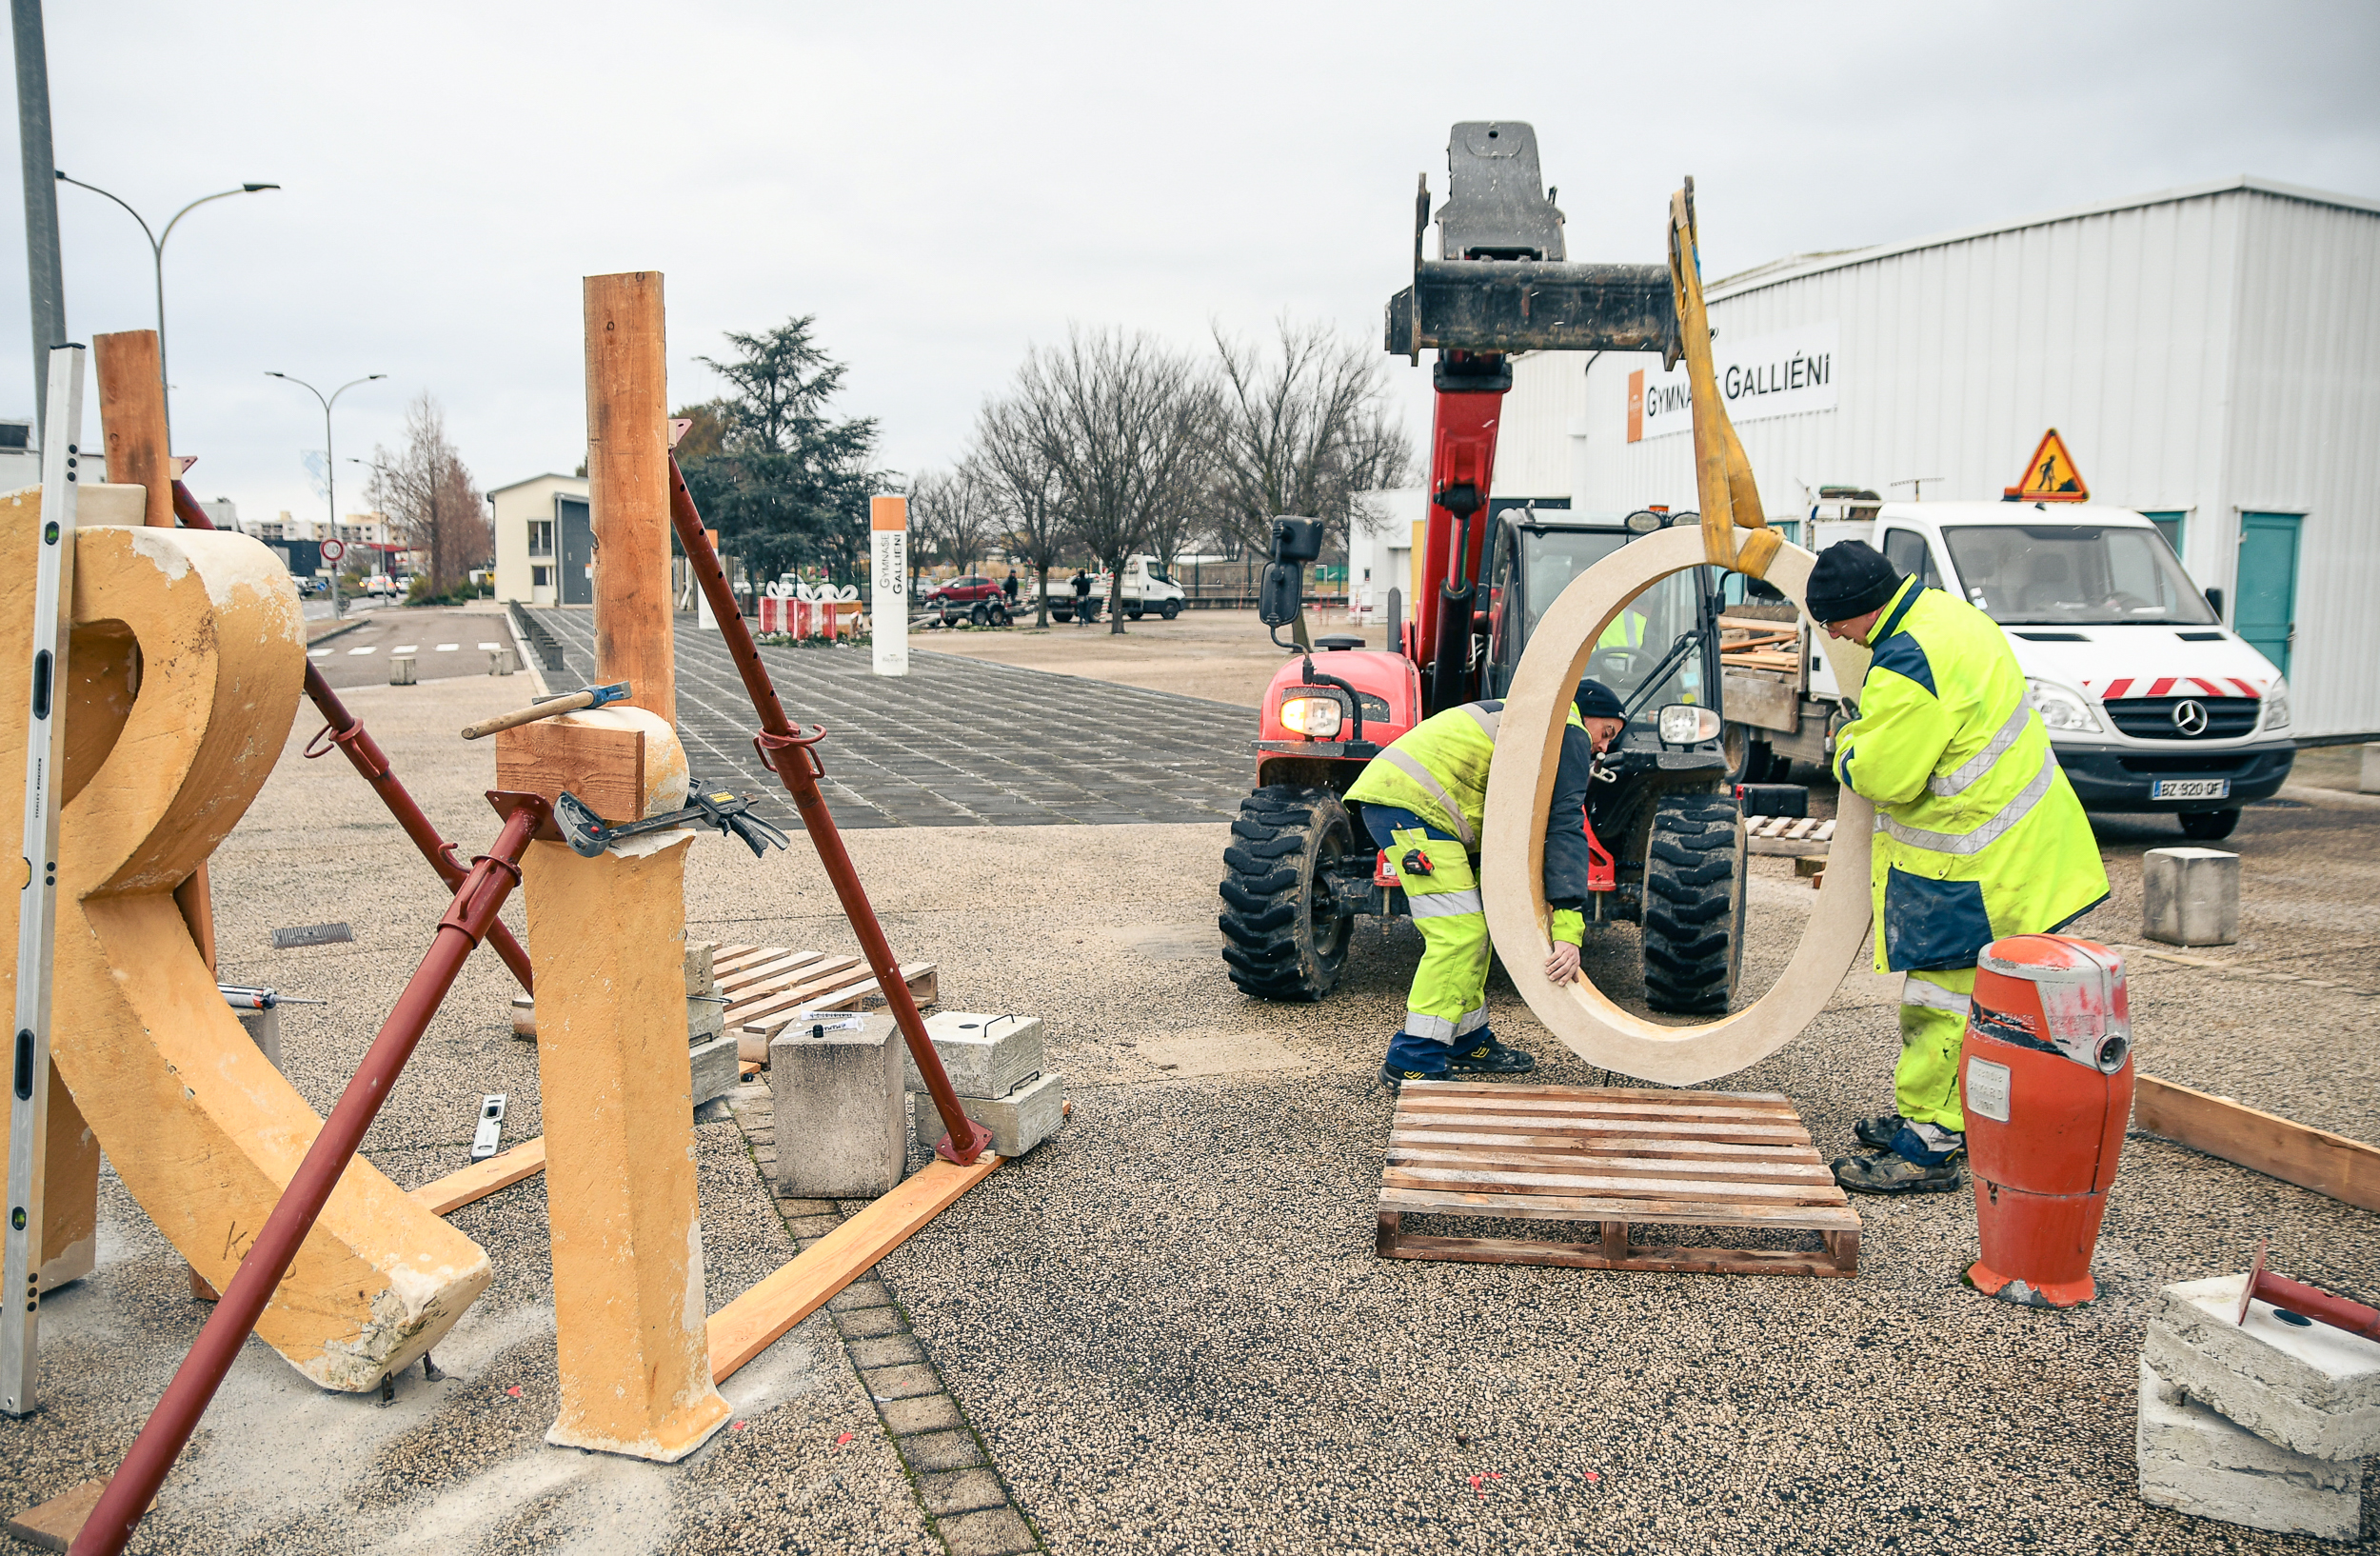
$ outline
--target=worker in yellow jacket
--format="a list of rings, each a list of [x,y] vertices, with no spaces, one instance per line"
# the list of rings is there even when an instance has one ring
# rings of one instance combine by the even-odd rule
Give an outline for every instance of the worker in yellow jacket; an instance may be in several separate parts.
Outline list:
[[[1442,1081],[1452,1077],[1523,1074],[1535,1069],[1535,1058],[1497,1040],[1489,1027],[1484,987],[1492,950],[1476,868],[1489,774],[1503,703],[1490,700],[1449,709],[1421,722],[1369,763],[1346,795],[1396,872],[1424,946],[1402,1027],[1392,1038],[1380,1075],[1393,1091],[1408,1081]],[[1569,712],[1549,810],[1542,873],[1553,948],[1544,965],[1548,979],[1566,984],[1578,974],[1590,862],[1585,830],[1585,804],[1594,760],[1626,726],[1622,704],[1601,682],[1582,681]]]
[[[1839,783],[1872,802],[1877,816],[1872,861],[1877,970],[1905,973],[1899,1018],[1902,1051],[1894,1072],[1895,1112],[1861,1121],[1854,1132],[1861,1143],[1886,1154],[1835,1161],[1835,1178],[1845,1188],[1878,1194],[1956,1190],[1965,1141],[1958,1075],[1960,1047],[1980,949],[1998,937],[2060,929],[2106,899],[2109,884],[2094,835],[2030,701],[2026,682],[2001,628],[1980,609],[1897,573],[1880,553],[1861,541],[1828,547],[1812,569],[1805,605],[1832,636],[1867,645],[1873,657],[1857,699],[1859,716],[1837,734],[1833,767]]]

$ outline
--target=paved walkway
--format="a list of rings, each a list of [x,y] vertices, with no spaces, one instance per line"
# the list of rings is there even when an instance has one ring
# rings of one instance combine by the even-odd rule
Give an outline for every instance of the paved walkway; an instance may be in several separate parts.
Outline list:
[[[790,719],[825,728],[823,789],[840,827],[849,829],[907,826],[1136,824],[1228,820],[1253,782],[1254,710],[1216,702],[912,648],[907,677],[878,678],[863,649],[764,648],[760,650]],[[718,781],[726,773],[763,800],[760,808],[783,826],[799,826],[780,783],[761,766],[750,741],[756,723],[732,662],[717,634],[701,631],[686,615],[676,631],[680,732],[698,778]],[[547,675],[558,690],[594,681],[592,612],[546,608],[533,612],[565,647],[568,669]]]

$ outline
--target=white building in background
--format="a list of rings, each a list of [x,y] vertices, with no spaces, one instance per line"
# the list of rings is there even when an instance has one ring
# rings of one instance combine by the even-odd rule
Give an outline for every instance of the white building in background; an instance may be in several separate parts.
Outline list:
[[[593,551],[587,478],[547,473],[489,491],[496,551],[495,598],[531,605],[591,605]]]
[[[2241,177],[1872,249],[1789,258],[1710,285],[1715,361],[1772,523],[1798,521],[1822,485],[1866,488],[1889,499],[2000,499],[2049,428],[2058,429],[2092,498],[2155,517],[2200,585],[2222,592],[2225,619],[2289,673],[2301,738],[2380,730],[2380,202]],[[1499,434],[1495,497],[1563,500],[1586,510],[1697,507],[1683,376],[1638,353],[1537,353],[1518,359]]]

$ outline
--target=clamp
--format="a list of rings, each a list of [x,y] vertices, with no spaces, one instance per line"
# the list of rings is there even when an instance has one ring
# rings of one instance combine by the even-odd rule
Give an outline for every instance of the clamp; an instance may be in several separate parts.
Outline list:
[[[553,815],[574,853],[592,859],[622,839],[684,826],[708,826],[743,840],[758,858],[764,856],[766,847],[788,848],[788,834],[750,811],[750,798],[724,789],[690,792],[690,805],[672,812],[608,827],[582,801],[565,790],[557,795]]]

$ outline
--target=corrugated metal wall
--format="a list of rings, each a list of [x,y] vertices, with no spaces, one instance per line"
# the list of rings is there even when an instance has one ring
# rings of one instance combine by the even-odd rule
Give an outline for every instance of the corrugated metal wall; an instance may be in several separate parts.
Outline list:
[[[1797,517],[1823,484],[1855,484],[1904,501],[1921,477],[1926,499],[1995,499],[2014,482],[2045,428],[2059,429],[2095,499],[2145,510],[2186,511],[2184,560],[2201,583],[2232,588],[2240,511],[2304,511],[2292,684],[2300,735],[2380,730],[2380,215],[2238,187],[1891,251],[1713,295],[1713,327],[1740,339],[1834,319],[1840,325],[1836,409],[1738,424],[1771,516]],[[1505,469],[1537,486],[1568,454],[1580,508],[1623,510],[1655,503],[1696,507],[1690,436],[1626,443],[1628,375],[1659,370],[1656,357],[1607,356],[1587,375],[1579,356],[1546,355],[1519,363],[1499,447],[1497,490],[1517,491]]]

